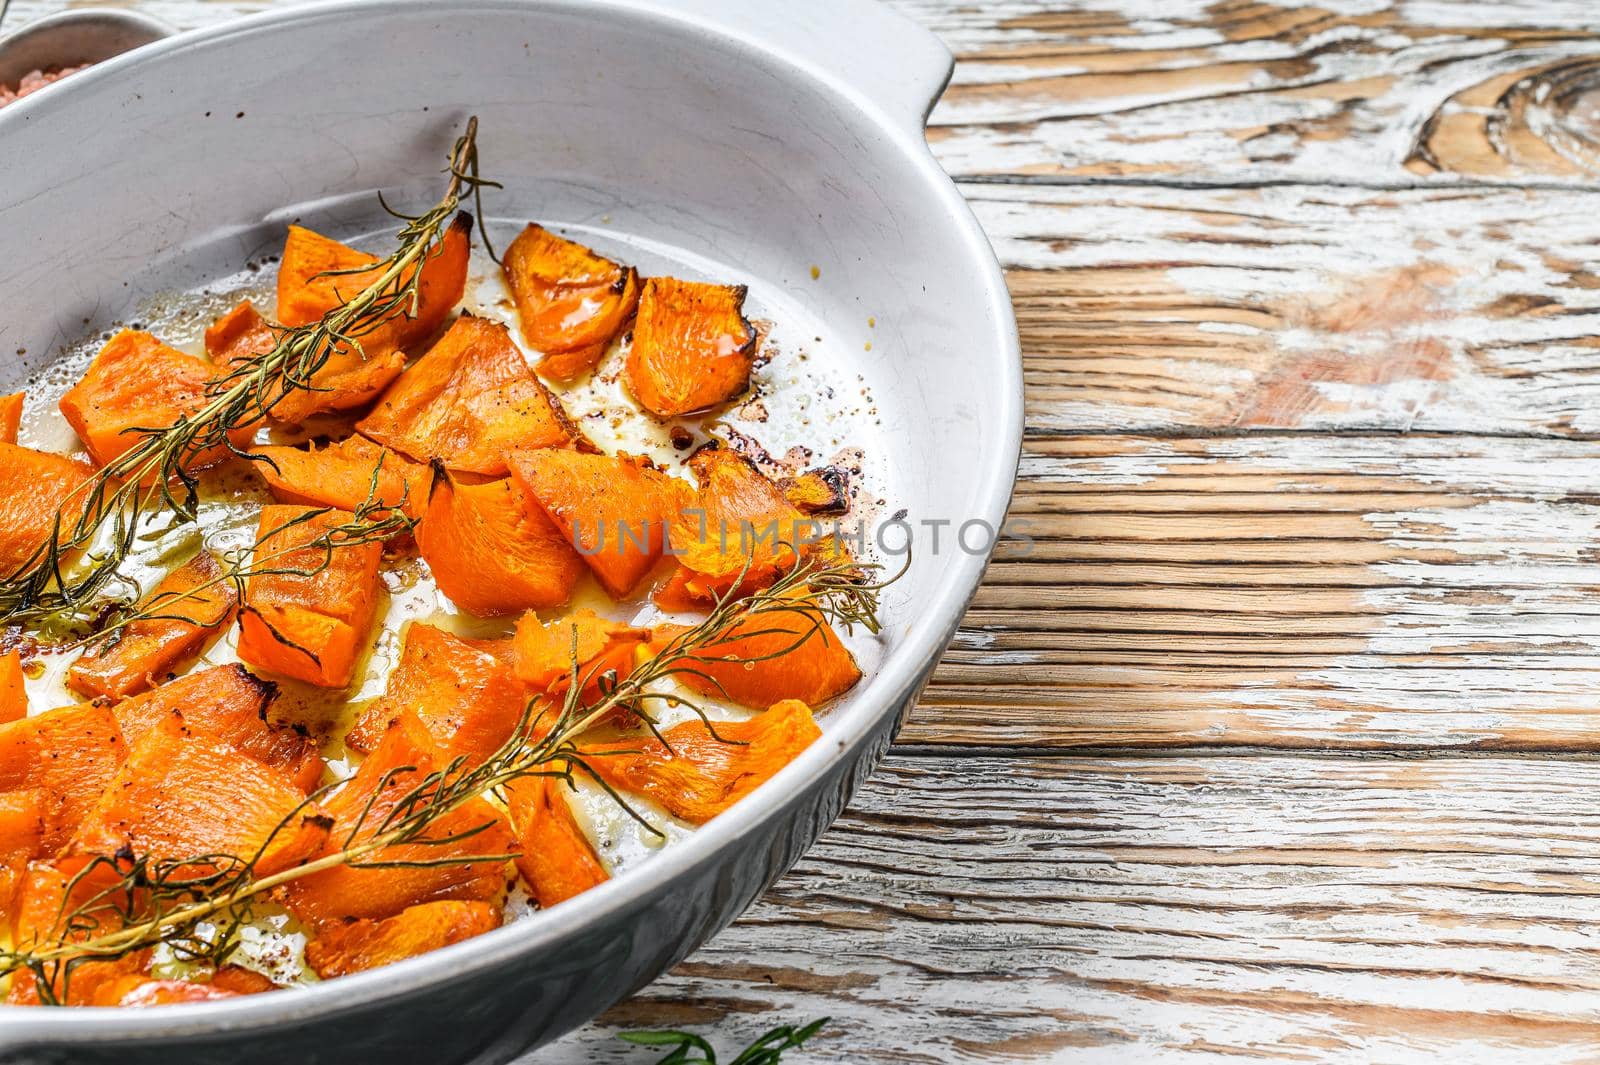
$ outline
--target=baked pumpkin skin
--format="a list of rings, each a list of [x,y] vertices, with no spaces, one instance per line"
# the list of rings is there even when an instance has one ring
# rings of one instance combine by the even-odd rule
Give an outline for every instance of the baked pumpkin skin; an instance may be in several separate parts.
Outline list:
[[[294,390],[282,396],[270,409],[275,420],[297,424],[317,413],[347,410],[367,404],[403,371],[406,353],[438,331],[464,294],[470,259],[472,216],[460,212],[420,267],[419,298],[414,315],[399,315],[357,338],[360,347],[340,346],[310,379],[314,390]],[[378,279],[374,268],[379,259],[299,226],[290,226],[279,270],[277,289],[277,316],[280,323],[291,328],[315,322]]]
[[[515,447],[591,447],[569,420],[560,403],[536,377],[503,324],[464,314],[422,358],[409,368],[384,392],[371,412],[356,425],[360,433],[421,463],[437,459],[451,470],[489,476],[506,474],[505,451]]]
[[[595,254],[591,249],[530,223],[505,251],[503,271],[518,311],[524,341],[543,354],[538,369],[548,377],[569,382],[593,370],[608,346],[634,312],[640,298],[637,270]]]
[[[207,387],[218,373],[207,360],[173,349],[146,331],[122,330],[104,345],[80,380],[62,396],[58,407],[98,466],[109,465],[143,439],[137,429],[170,427],[207,404]],[[230,454],[227,448],[220,446],[186,458],[185,468],[196,469],[215,463]],[[229,432],[235,447],[245,446],[255,431],[249,425]]]
[[[512,451],[505,457],[513,476],[579,551],[588,567],[612,597],[626,599],[664,555],[669,527],[694,495],[688,483],[657,470],[647,460],[623,454],[610,456],[546,448]]]
[[[209,553],[202,550],[186,563],[172,571],[138,602],[137,609],[151,614],[130,623],[107,644],[93,647],[74,663],[67,673],[67,684],[85,697],[120,699],[148,689],[191,664],[222,631],[235,615],[236,599],[232,584],[223,579],[223,570]]]
[[[575,549],[526,492],[510,477],[473,485],[456,479],[436,460],[425,516],[415,532],[420,551],[440,589],[459,607],[481,618],[558,607],[567,601],[586,567]]]
[[[357,662],[371,638],[381,592],[380,567],[383,545],[373,542],[328,546],[315,541],[354,518],[352,513],[277,505],[263,508],[258,526],[256,550],[241,609],[237,652],[241,661],[255,668],[322,687],[343,688],[351,682]]]
[[[670,418],[714,408],[746,391],[757,350],[757,334],[742,312],[746,286],[722,286],[667,277],[653,277],[646,280],[641,291],[625,376],[632,395],[646,411],[660,418]]]

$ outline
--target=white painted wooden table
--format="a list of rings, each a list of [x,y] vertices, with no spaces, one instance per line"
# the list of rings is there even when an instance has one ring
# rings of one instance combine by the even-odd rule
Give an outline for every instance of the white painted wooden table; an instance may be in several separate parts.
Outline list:
[[[623,1026],[702,1026],[730,1045],[777,1023],[830,1014],[838,1020],[804,1062],[1284,1060],[1600,1061],[1600,351],[1600,13],[1591,0],[1338,0],[1315,7],[1228,0],[895,0],[945,37],[962,60],[929,137],[983,220],[1009,270],[1027,350],[1030,428],[1016,508],[1036,545],[1003,555],[889,764],[807,860],[732,929],[628,1004],[532,1060],[551,1064],[642,1061],[611,1038]],[[187,27],[267,6],[250,0],[143,0],[138,6]],[[59,5],[14,0],[19,23]]]

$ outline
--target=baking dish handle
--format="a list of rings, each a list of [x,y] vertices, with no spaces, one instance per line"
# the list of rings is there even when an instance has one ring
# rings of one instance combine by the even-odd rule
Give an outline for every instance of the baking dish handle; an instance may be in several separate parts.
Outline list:
[[[816,73],[854,88],[899,124],[920,135],[928,115],[947,84],[953,68],[953,57],[944,44],[929,30],[877,0],[690,0],[686,6],[700,9],[719,24],[739,30]]]

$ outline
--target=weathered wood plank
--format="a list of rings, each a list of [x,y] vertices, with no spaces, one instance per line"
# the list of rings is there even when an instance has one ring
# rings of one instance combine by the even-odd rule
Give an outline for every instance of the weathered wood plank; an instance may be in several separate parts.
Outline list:
[[[977,5],[950,0],[891,0],[942,35],[960,60],[954,83],[933,115],[931,139],[945,167],[962,176],[1020,175],[1195,182],[1307,181],[1380,185],[1459,180],[1593,183],[1600,170],[1600,132],[1592,106],[1600,84],[1600,49],[1592,7],[1581,0],[1417,3],[1389,0],[1357,4],[1278,5],[1246,0],[1195,2],[1012,0]]]
[[[728,1044],[778,1023],[831,1014],[836,1021],[807,1062],[1168,1061],[1239,1055],[1271,1060],[1574,1062],[1600,1054],[1600,932],[1599,766],[1590,761],[1480,758],[1451,760],[1208,757],[1151,759],[932,759],[894,756],[812,853],[735,926],[628,1004],[534,1060],[551,1064],[642,1060],[611,1041],[617,1027],[700,1025]]]
[[[1107,187],[1033,188],[968,185],[965,191],[1009,272],[1026,356],[1030,429],[1036,432],[1215,430],[1266,428],[1592,434],[1600,430],[1600,286],[1591,265],[1600,227],[1593,194],[1569,191],[1496,189],[1418,190],[1390,193],[1328,188],[1221,190]]]
[[[1261,746],[1600,748],[1600,555],[1600,499],[1590,484],[1600,466],[1600,442],[1442,436],[1328,436],[1291,434],[1226,438],[1051,437],[1028,441],[1011,525],[1018,538],[1004,544],[956,640],[902,738],[905,743],[998,746],[1252,745]]]

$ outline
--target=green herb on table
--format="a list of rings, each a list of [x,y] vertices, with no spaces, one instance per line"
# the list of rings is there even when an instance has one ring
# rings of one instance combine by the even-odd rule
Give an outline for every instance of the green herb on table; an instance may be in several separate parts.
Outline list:
[[[621,1033],[618,1038],[636,1045],[657,1048],[672,1048],[654,1065],[718,1065],[715,1049],[702,1037],[682,1031],[638,1031]],[[824,1017],[803,1027],[783,1026],[772,1029],[743,1050],[729,1065],[777,1065],[785,1051],[800,1047],[819,1032],[831,1019]]]

